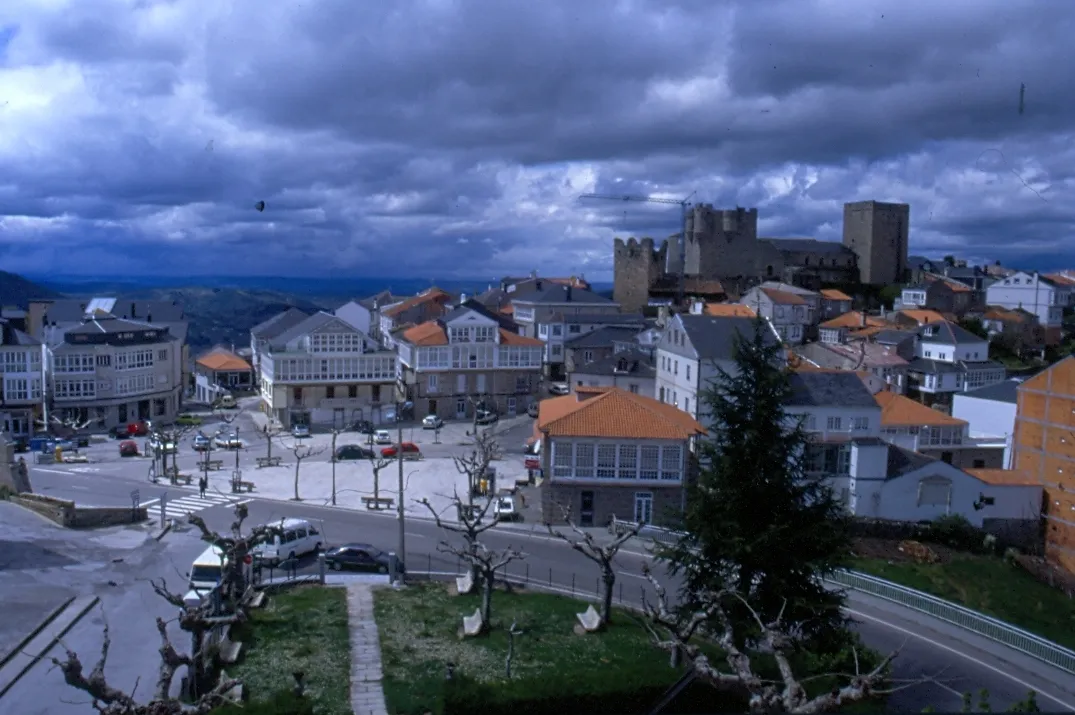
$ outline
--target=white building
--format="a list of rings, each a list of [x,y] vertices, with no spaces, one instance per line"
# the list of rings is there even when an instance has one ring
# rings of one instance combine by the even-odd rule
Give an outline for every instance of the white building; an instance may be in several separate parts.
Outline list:
[[[722,317],[677,314],[671,317],[664,329],[656,351],[655,398],[660,402],[674,405],[704,424],[708,424],[709,414],[702,397],[721,369],[733,375],[737,372],[734,358],[737,339],[752,341],[756,319],[737,317]],[[765,322],[766,337],[774,344],[780,344],[780,338],[769,323]],[[786,359],[781,351],[781,361]]]
[[[751,308],[770,322],[782,342],[794,345],[802,343],[806,337],[808,327],[813,325],[818,313],[818,294],[800,289],[790,290],[791,286],[779,283],[780,289],[769,284],[763,284],[747,291],[740,300],[740,304]]]
[[[45,384],[45,352],[42,343],[14,327],[6,320],[0,318],[0,430],[10,437],[24,439],[29,438],[36,430],[36,421],[43,416],[43,388]]]
[[[1039,323],[1047,332],[1051,329],[1055,333],[1062,327],[1063,308],[1068,304],[1070,289],[1036,273],[1029,273],[1020,271],[993,283],[986,290],[986,301],[988,305],[1014,309],[1020,308],[1036,315]]]
[[[359,420],[382,421],[382,411],[386,414],[394,408],[397,360],[394,352],[377,350],[373,340],[346,321],[328,312],[319,312],[270,337],[265,336],[271,333],[264,329],[252,337],[259,346],[258,358],[260,362],[259,388],[264,405],[277,422],[286,427],[297,424],[344,426]]]
[[[914,358],[907,366],[909,388],[927,397],[927,401],[934,403],[949,403],[952,394],[972,390],[1005,380],[1006,372],[1004,366],[989,359],[989,342],[950,322],[943,320],[924,324],[915,331]]]
[[[970,437],[977,439],[991,439],[1005,442],[1004,466],[1011,469],[1017,406],[1017,388],[1021,381],[1009,379],[983,388],[956,395],[953,400],[952,416],[968,422]]]

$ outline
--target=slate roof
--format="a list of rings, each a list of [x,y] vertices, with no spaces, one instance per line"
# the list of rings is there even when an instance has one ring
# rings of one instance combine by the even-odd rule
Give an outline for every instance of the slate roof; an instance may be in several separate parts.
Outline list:
[[[44,314],[47,322],[66,323],[77,323],[82,321],[90,307],[99,308],[120,319],[149,320],[155,324],[187,321],[182,305],[175,301],[137,300],[118,298],[95,298],[90,300],[64,299],[53,301]]]
[[[877,333],[874,337],[874,342],[883,345],[896,345],[914,336],[914,331],[905,331],[890,329],[885,329]]]
[[[518,332],[519,326],[512,318],[501,312],[492,310],[474,297],[469,299],[442,316],[438,319],[443,325],[469,312],[473,312],[498,323],[499,327],[510,332]]]
[[[828,241],[806,238],[767,238],[757,239],[771,244],[776,249],[783,252],[814,253],[854,255],[851,249],[838,242]]]
[[[564,345],[566,349],[611,347],[616,342],[632,341],[635,336],[642,332],[640,328],[617,326],[604,326],[588,333],[567,340]]]
[[[1022,381],[1012,380],[1011,379],[963,393],[966,397],[970,397],[1012,404],[1017,404],[1017,390]]]
[[[368,310],[373,310],[376,302],[377,307],[389,305],[402,301],[404,298],[400,296],[394,296],[390,290],[385,290],[363,299],[355,301],[364,307]]]
[[[753,340],[755,319],[740,317],[722,317],[691,315],[679,315],[678,319],[682,325],[694,349],[701,360],[734,360],[737,335],[748,341]],[[780,345],[779,340],[769,327],[765,326],[764,330],[765,340],[768,345]]]
[[[873,396],[855,372],[843,370],[825,371],[821,370],[813,371],[793,372],[788,376],[792,393],[786,402],[787,406],[808,407],[872,408],[878,406]]]
[[[651,379],[656,377],[656,365],[655,361],[648,351],[638,350],[626,350],[608,357],[592,361],[577,368],[572,375],[599,375],[603,376],[624,375],[630,375],[640,378]]]
[[[647,319],[642,313],[632,314],[619,313],[605,314],[571,314],[555,313],[550,317],[550,322],[557,322],[561,321],[567,324],[588,324],[621,325],[638,324],[640,329],[647,323]]]
[[[318,311],[278,333],[269,341],[274,345],[283,345],[290,341],[303,336],[333,321],[340,321],[343,325],[347,323],[330,312]]]
[[[916,331],[920,339],[925,342],[936,343],[942,343],[950,345],[956,345],[977,342],[982,342],[986,339],[980,337],[949,321],[938,321],[923,325]]]
[[[885,479],[892,479],[917,470],[938,460],[890,443],[888,453],[888,465]]]
[[[85,334],[89,335],[114,334],[125,332],[155,330],[162,332],[162,339],[174,338],[168,331],[167,327],[140,321],[122,319],[109,314],[97,314],[92,319],[86,320],[80,325],[66,330],[64,335],[76,335]],[[168,338],[164,338],[163,334],[168,334]]]
[[[571,303],[596,304],[614,304],[613,300],[581,288],[550,282],[547,278],[535,282],[533,286],[521,294],[517,292],[512,294],[511,301],[516,304],[540,304],[551,305]]]
[[[257,339],[270,340],[306,319],[308,314],[297,308],[292,307],[262,322],[251,329],[251,334]]]
[[[7,320],[0,318],[0,346],[18,346],[27,347],[40,346],[41,342],[13,326]]]

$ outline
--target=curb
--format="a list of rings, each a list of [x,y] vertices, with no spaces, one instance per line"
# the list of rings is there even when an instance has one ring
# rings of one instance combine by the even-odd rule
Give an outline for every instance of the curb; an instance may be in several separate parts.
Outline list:
[[[77,596],[71,596],[53,610],[36,626],[22,639],[18,643],[15,647],[0,659],[0,670],[21,651],[43,630],[51,623],[67,608],[74,602]]]
[[[93,596],[70,620],[67,624],[51,637],[48,642],[44,644],[39,648],[37,653],[27,654],[29,661],[6,683],[0,684],[0,699],[13,687],[35,666],[44,659],[50,649],[73,628],[77,625],[86,614],[100,602],[99,597]],[[8,664],[26,647],[47,628],[57,621],[78,597],[74,597],[61,608],[54,612],[35,629],[35,633],[5,657],[4,665]]]

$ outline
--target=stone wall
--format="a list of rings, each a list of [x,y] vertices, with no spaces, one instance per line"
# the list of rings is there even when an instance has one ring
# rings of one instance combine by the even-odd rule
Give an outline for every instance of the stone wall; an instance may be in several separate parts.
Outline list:
[[[129,507],[80,507],[71,501],[33,494],[24,494],[10,498],[11,501],[33,511],[66,528],[95,528],[143,522],[148,518],[147,510],[144,506],[136,509]]]
[[[639,492],[650,492],[653,496],[652,524],[659,526],[671,526],[674,516],[682,512],[682,487],[656,487],[637,485],[575,485],[544,481],[541,486],[542,520],[553,525],[564,525],[562,506],[569,508],[573,520],[578,521],[580,516],[582,491],[594,492],[593,506],[593,526],[606,526],[614,517],[623,521],[635,521],[635,495]]]

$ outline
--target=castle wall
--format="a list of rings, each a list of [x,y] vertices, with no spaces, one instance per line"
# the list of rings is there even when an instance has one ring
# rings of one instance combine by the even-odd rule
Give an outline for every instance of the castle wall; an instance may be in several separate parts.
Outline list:
[[[654,242],[652,238],[636,239],[632,237],[626,240],[614,238],[614,277],[613,298],[620,306],[621,311],[627,313],[639,313],[648,303],[649,288],[661,274],[667,254],[668,242],[664,243],[659,251],[654,251]]]
[[[686,273],[708,279],[717,279],[757,273],[758,259],[757,224],[758,216],[757,209],[742,209],[717,210],[708,204],[695,205],[687,215]]]

